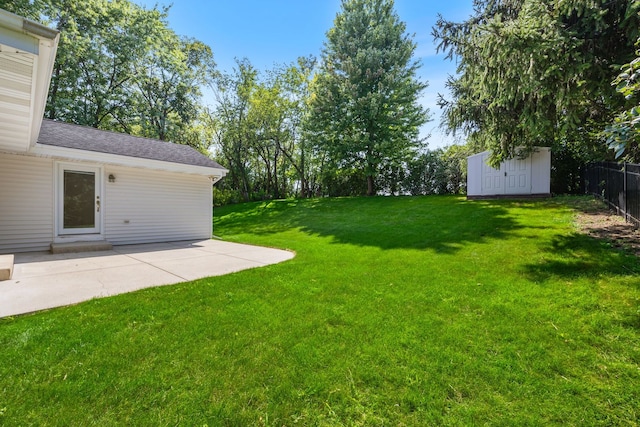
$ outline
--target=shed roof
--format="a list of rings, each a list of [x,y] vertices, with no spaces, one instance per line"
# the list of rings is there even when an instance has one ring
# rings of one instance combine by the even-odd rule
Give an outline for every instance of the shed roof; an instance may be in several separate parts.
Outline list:
[[[89,127],[66,123],[45,119],[42,123],[38,143],[47,145],[131,157],[219,169],[225,170],[221,165],[189,146],[158,140],[134,136],[126,134],[101,130]]]
[[[534,152],[546,151],[550,151],[552,149],[549,147],[537,146],[533,146],[535,147],[532,147],[532,151],[527,155],[529,155]],[[467,160],[468,159],[475,157],[491,154],[493,152],[490,150],[487,150],[467,156]],[[517,149],[521,149],[521,147],[517,147]]]

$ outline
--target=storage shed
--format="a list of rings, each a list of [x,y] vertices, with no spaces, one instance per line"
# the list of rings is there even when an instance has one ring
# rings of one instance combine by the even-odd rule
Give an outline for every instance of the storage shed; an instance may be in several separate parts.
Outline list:
[[[503,161],[497,169],[490,166],[488,162],[491,152],[486,151],[467,157],[467,199],[502,197],[527,196],[543,197],[550,196],[550,183],[551,153],[549,147],[535,147],[529,156],[524,158],[515,158]]]

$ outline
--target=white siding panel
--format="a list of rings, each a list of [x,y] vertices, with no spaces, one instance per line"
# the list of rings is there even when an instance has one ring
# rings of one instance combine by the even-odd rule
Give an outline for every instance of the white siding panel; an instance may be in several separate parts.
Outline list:
[[[28,146],[29,128],[29,119],[31,112],[32,80],[33,68],[35,59],[34,55],[0,52],[0,146],[6,150],[17,151],[25,151]]]
[[[483,171],[482,162],[482,153],[477,155],[471,156],[468,157],[467,170],[467,196],[478,196],[482,194],[482,169]]]
[[[212,217],[212,186],[209,178],[204,176],[120,167],[105,166],[105,238],[113,244],[125,244],[198,239],[206,239],[211,237]],[[115,182],[109,182],[107,177],[112,173],[115,177]]]
[[[48,250],[53,238],[53,161],[49,159],[17,155],[0,154],[0,253]]]

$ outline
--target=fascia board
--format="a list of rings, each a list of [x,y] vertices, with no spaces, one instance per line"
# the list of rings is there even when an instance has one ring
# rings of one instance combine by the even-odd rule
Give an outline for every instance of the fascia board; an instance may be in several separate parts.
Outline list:
[[[44,114],[50,84],[59,40],[59,33],[51,40],[40,40],[40,54],[36,59],[36,63],[34,66],[34,74],[32,88],[32,123],[30,129],[29,142],[30,148],[36,144]]]

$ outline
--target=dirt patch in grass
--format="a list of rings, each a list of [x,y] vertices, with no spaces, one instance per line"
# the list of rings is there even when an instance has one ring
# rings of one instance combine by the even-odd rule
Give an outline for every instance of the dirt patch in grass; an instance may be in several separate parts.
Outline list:
[[[576,201],[575,206],[577,212],[576,219],[576,225],[580,231],[598,239],[606,240],[611,243],[613,247],[630,251],[640,258],[640,230],[631,223],[626,222],[622,216],[617,215],[615,211],[609,209],[605,203],[595,198],[592,199],[587,198]]]

